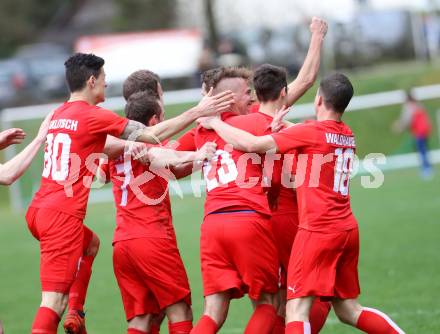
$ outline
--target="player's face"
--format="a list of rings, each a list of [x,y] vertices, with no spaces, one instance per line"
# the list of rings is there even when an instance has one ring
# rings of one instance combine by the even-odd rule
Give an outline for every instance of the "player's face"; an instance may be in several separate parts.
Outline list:
[[[95,95],[96,104],[100,103],[105,101],[105,89],[107,86],[105,80],[106,75],[104,70],[102,67],[100,73],[95,79],[93,87],[92,86],[94,97]]]
[[[239,84],[237,86],[237,90],[236,92],[232,91],[235,95],[235,102],[236,108],[239,114],[243,115],[249,113],[249,109],[253,102],[252,93],[252,91],[247,80],[241,79],[237,79],[239,80]]]
[[[252,93],[251,89],[248,81],[242,78],[229,78],[221,80],[217,87],[221,88],[222,91],[226,90],[230,90],[235,96],[235,102],[233,106],[233,110],[232,111],[238,114],[243,115],[249,113],[249,109],[253,102]]]

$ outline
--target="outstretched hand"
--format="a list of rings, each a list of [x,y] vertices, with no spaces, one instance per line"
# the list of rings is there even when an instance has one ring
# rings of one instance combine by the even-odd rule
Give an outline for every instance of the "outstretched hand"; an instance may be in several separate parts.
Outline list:
[[[210,116],[214,116],[219,114],[224,111],[228,110],[234,102],[234,94],[228,90],[220,93],[214,96],[212,87],[207,94],[203,97],[197,106],[198,109],[200,109],[199,117]]]
[[[278,110],[277,110],[275,114],[271,123],[271,128],[272,132],[278,132],[285,127],[285,124],[283,122],[283,120],[286,115],[289,111],[289,108],[285,108],[287,107],[284,105]]]
[[[137,142],[132,142],[130,143],[129,152],[130,154],[133,159],[138,161],[142,164],[146,165],[150,163],[150,158],[148,154],[148,148],[146,144],[145,143]]]
[[[198,156],[198,160],[202,161],[205,160],[211,160],[215,155],[217,144],[214,142],[206,142],[197,152]]]
[[[1,150],[13,144],[17,144],[21,143],[24,139],[26,135],[26,134],[22,129],[18,128],[13,128],[0,132],[0,150]]]
[[[206,129],[210,130],[213,129],[212,124],[213,121],[219,117],[214,117],[210,116],[212,117],[202,117],[198,118],[196,122],[201,126]]]

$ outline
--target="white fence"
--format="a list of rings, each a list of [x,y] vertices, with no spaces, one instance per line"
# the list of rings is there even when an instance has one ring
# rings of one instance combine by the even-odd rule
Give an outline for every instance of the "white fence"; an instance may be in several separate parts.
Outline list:
[[[347,111],[359,111],[379,107],[402,104],[405,100],[405,92],[401,89],[392,91],[356,96],[352,100]],[[52,110],[56,108],[60,104],[47,104],[43,105],[39,105],[4,109],[0,115],[0,125],[3,130],[12,127],[14,122],[19,121],[41,119]],[[200,89],[188,89],[186,90],[165,92],[164,99],[167,105],[196,102],[201,98]],[[416,154],[410,153],[408,154],[400,155],[387,158],[387,164],[381,167],[384,170],[396,169],[414,167],[418,165],[418,160]],[[423,86],[414,88],[412,92],[416,99],[421,100],[440,98],[440,84],[436,85]],[[287,116],[288,119],[313,117],[314,113],[314,108],[312,103],[308,103],[294,106]],[[19,181],[18,181],[10,187],[11,203],[13,209],[20,209],[23,205]],[[125,104],[125,100],[121,97],[115,97],[106,99],[102,106],[111,110],[119,110],[124,108]],[[109,189],[103,190],[93,190],[90,199],[91,202],[100,202],[113,200]],[[189,181],[181,181],[179,186],[184,193],[192,193]],[[6,159],[12,158],[16,153],[16,149],[13,145],[6,150]],[[440,163],[440,150],[430,152],[432,158],[434,163]],[[440,109],[437,115],[437,124],[440,143]]]

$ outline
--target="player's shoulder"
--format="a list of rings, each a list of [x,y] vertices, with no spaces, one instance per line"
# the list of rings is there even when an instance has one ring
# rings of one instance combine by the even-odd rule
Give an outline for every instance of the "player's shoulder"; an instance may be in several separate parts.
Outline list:
[[[198,147],[203,143],[207,141],[212,141],[220,138],[214,130],[205,129],[205,128],[199,125],[195,128],[194,134],[194,138],[195,142]]]
[[[259,135],[266,133],[269,129],[272,119],[270,116],[258,112],[250,114],[235,116],[228,119],[224,121],[232,126],[237,127],[243,130]]]
[[[254,112],[252,113],[251,113],[243,115],[238,115],[228,118],[228,119],[224,121],[228,123],[233,122],[247,122],[250,120],[262,120],[271,119],[271,117],[262,113],[258,112]]]
[[[345,123],[341,121],[337,122],[338,121],[326,121],[324,122],[320,122],[322,127],[327,131],[329,131],[342,134],[346,136],[354,136],[352,129]]]
[[[314,120],[306,120],[305,122],[292,124],[282,129],[281,131],[289,132],[304,131],[308,131],[312,132],[317,131],[320,127],[319,122],[318,122]]]

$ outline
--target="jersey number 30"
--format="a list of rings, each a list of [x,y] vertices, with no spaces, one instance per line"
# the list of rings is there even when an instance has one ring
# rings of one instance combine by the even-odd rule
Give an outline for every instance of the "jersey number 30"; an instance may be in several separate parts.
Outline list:
[[[70,155],[71,139],[69,135],[64,133],[59,133],[55,135],[51,133],[46,136],[46,149],[44,155],[44,167],[42,175],[43,177],[48,178],[51,174],[51,178],[56,181],[64,181],[67,179],[69,171],[69,159]]]

